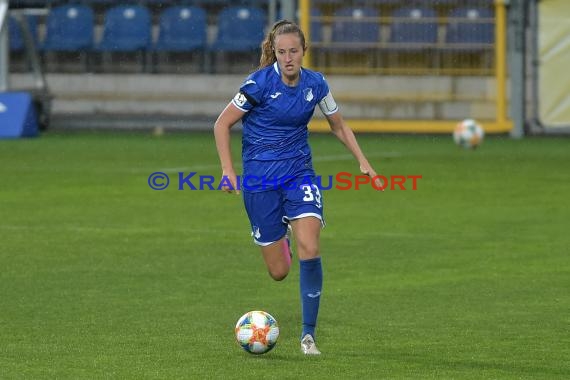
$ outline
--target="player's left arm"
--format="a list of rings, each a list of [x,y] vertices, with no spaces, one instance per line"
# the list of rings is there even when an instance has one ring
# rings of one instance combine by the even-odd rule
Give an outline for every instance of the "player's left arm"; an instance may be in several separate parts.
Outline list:
[[[372,178],[376,177],[377,173],[371,165],[362,151],[353,132],[347,124],[335,104],[336,111],[329,113],[324,110],[322,105],[321,108],[328,122],[332,132],[347,148],[353,155],[359,163],[360,171]],[[377,188],[383,188],[383,183],[379,178],[375,178],[375,183]],[[329,92],[328,96],[332,97]]]

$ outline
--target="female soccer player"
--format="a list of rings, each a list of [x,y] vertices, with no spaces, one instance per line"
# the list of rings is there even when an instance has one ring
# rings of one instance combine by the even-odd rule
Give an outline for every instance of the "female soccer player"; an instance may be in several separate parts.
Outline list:
[[[262,53],[258,70],[249,75],[240,87],[239,91],[218,117],[214,129],[216,144],[226,185],[221,188],[229,192],[242,190],[245,207],[250,221],[254,242],[261,247],[261,252],[271,277],[277,281],[283,280],[289,272],[291,261],[288,233],[289,225],[295,237],[296,249],[300,264],[300,286],[302,313],[301,351],[306,355],[320,355],[314,338],[323,280],[319,243],[320,230],[324,225],[322,196],[316,184],[308,138],[308,124],[317,105],[324,114],[333,133],[348,149],[359,163],[361,172],[373,178],[376,173],[361,150],[352,131],[345,123],[322,74],[303,68],[302,63],[307,47],[304,34],[297,24],[283,19],[275,24],[262,42]],[[232,161],[230,146],[230,128],[241,119],[243,128],[242,145],[243,175],[239,183]],[[382,183],[377,179],[376,188],[382,188]]]

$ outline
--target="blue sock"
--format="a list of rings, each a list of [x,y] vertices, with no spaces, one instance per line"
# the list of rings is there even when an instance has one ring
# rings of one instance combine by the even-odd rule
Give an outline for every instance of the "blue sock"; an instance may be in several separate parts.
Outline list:
[[[321,262],[321,257],[307,260],[300,260],[300,287],[302,310],[303,331],[301,337],[309,334],[314,337],[320,301],[323,279],[322,267]]]

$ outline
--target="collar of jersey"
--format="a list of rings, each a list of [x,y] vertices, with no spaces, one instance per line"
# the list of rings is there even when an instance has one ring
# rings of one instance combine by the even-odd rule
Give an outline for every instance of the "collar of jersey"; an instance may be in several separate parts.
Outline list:
[[[278,64],[276,61],[273,65],[275,71],[281,78],[281,75]],[[303,70],[301,66],[300,70],[300,74],[299,72],[300,77],[299,84],[300,84],[301,77]],[[293,87],[288,86],[284,84],[286,88],[294,88],[298,87],[298,85]]]

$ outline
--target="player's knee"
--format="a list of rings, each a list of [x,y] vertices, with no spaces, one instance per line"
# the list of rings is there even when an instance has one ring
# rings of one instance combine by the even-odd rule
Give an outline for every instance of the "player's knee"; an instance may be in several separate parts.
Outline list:
[[[319,256],[319,247],[317,242],[312,243],[308,243],[298,242],[297,244],[297,248],[299,252],[299,256],[305,258],[314,258]]]
[[[272,270],[270,268],[269,273],[269,274],[273,280],[277,281],[281,281],[285,279],[290,271],[282,269]]]

